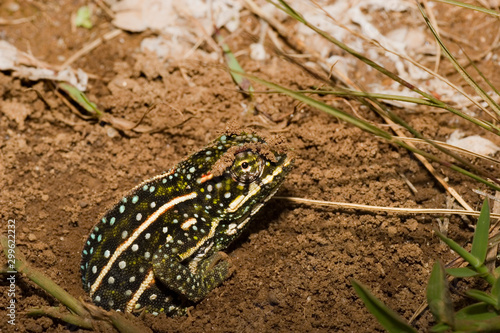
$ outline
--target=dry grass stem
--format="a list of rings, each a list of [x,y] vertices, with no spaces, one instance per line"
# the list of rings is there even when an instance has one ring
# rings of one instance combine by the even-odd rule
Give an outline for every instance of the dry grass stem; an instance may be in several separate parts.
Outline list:
[[[285,200],[293,202],[313,205],[324,206],[347,209],[352,209],[366,211],[381,212],[401,214],[418,214],[447,215],[464,215],[478,217],[480,213],[479,211],[469,210],[443,209],[434,209],[412,208],[388,207],[357,204],[340,202],[335,202],[292,197],[287,197],[275,196],[273,199]],[[491,218],[500,218],[500,214],[490,214]]]
[[[94,49],[101,45],[104,41],[108,41],[116,37],[122,33],[122,29],[114,29],[100,37],[91,42],[87,44],[82,48],[66,60],[63,64],[59,66],[59,69],[62,70],[70,66],[71,64],[82,56],[90,52]]]

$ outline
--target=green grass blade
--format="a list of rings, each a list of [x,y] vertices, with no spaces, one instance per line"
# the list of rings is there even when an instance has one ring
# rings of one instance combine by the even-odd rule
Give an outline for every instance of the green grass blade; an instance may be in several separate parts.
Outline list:
[[[463,51],[463,53],[467,58],[470,64],[471,64],[481,77],[496,94],[500,96],[500,92],[491,82],[482,72],[476,65],[474,61],[468,56],[468,54]],[[495,101],[494,102],[496,103],[497,107],[500,107]]]
[[[484,302],[480,302],[466,307],[460,310],[456,313],[455,332],[499,332],[500,328],[500,317],[498,311],[494,311],[492,307]]]
[[[500,191],[500,186],[489,181],[454,164],[444,161],[429,153],[409,145],[403,141],[398,139],[388,132],[383,130],[368,122],[350,115],[338,109],[300,93],[286,88],[271,82],[238,71],[238,74],[242,75],[253,81],[263,85],[271,89],[287,95],[308,105],[336,117],[372,134],[379,136],[412,152],[423,156],[431,160],[439,163],[453,170],[463,174],[496,190]]]
[[[489,131],[500,134],[500,128],[492,123],[475,118],[449,106],[435,97],[431,94],[427,93],[380,65],[331,36],[329,34],[318,28],[306,20],[283,0],[279,0],[279,4],[271,1],[276,7],[282,10],[296,20],[300,22],[324,38],[363,62],[403,86],[417,93],[436,104],[447,110]]]
[[[63,289],[42,273],[28,266],[25,262],[24,256],[17,252],[16,251],[15,268],[18,273],[24,273],[26,277],[50,294],[78,315],[84,316],[89,314],[81,302]],[[6,237],[2,236],[0,238],[0,244],[7,257],[8,255],[8,241]]]
[[[417,5],[429,29],[440,46],[443,52],[447,57],[456,69],[461,75],[464,79],[476,92],[482,99],[488,103],[488,104],[497,115],[500,118],[500,110],[497,105],[487,93],[482,89],[462,66],[458,62],[455,58],[447,48],[432,25],[424,10],[418,2]]]
[[[494,307],[498,307],[497,299],[493,297],[489,294],[479,290],[471,289],[466,291],[466,294],[470,297],[481,302],[483,302],[490,305]]]
[[[352,278],[351,283],[359,297],[361,298],[368,309],[376,318],[379,322],[388,332],[392,333],[413,332],[418,332],[412,327],[403,319],[396,313],[392,310],[386,306],[378,299],[364,286]]]
[[[69,84],[64,82],[58,83],[58,87],[61,89],[76,103],[91,114],[96,114],[98,118],[101,118],[103,114],[97,107],[95,103],[91,102],[84,93],[79,90],[75,87]]]
[[[427,288],[427,300],[430,310],[439,324],[444,324],[453,327],[454,325],[454,314],[446,278],[445,271],[440,262],[436,262],[433,267]]]
[[[497,305],[496,309],[499,310],[500,310],[500,278],[497,278],[495,282],[492,287],[491,291],[491,295],[494,299],[495,298]]]
[[[442,106],[435,103],[426,99],[406,96],[398,95],[387,94],[377,93],[371,93],[346,89],[342,91],[318,90],[298,90],[296,91],[305,94],[331,95],[342,97],[364,97],[372,99],[388,100],[392,100],[410,103],[435,107],[442,108]]]
[[[472,277],[480,275],[478,272],[468,267],[463,267],[461,268],[450,268],[446,269],[446,273],[452,276],[462,278],[468,277]]]
[[[95,328],[92,323],[90,316],[86,317],[81,316],[72,314],[65,312],[59,307],[44,307],[42,308],[36,308],[28,310],[26,314],[29,316],[37,317],[40,316],[48,316],[78,327],[90,330],[94,330]]]
[[[481,263],[484,263],[486,256],[488,247],[488,243],[490,222],[490,215],[488,199],[486,198],[484,201],[478,221],[476,227],[472,243],[471,254],[478,258]]]
[[[482,262],[476,257],[463,248],[461,246],[451,239],[444,236],[441,232],[437,231],[436,232],[436,233],[440,239],[444,242],[454,251],[461,257],[470,264],[473,268],[477,270],[482,264]]]
[[[454,241],[450,239],[445,236],[440,232],[436,230],[436,233],[442,241],[446,243],[450,248],[458,254],[473,267],[471,268],[475,270],[479,273],[479,276],[483,277],[489,284],[493,285],[496,281],[494,277],[488,270],[488,269],[481,260],[467,251]]]
[[[227,65],[230,70],[230,74],[235,82],[243,91],[249,95],[253,101],[253,92],[254,90],[249,80],[245,77],[239,74],[238,72],[245,73],[244,69],[241,66],[236,57],[229,47],[224,41],[224,39],[217,29],[215,36],[222,49]]]
[[[456,312],[455,317],[456,321],[463,320],[485,320],[493,318],[499,315],[496,312],[492,311],[490,306],[486,303],[480,302],[481,303],[476,303],[466,307]]]
[[[496,11],[492,10],[482,7],[469,4],[457,1],[451,0],[433,0],[437,2],[445,3],[470,9],[500,18],[500,13]]]
[[[443,332],[448,332],[452,329],[451,328],[449,325],[442,323],[438,323],[440,324],[437,324],[432,327],[431,326],[430,332],[436,333]]]

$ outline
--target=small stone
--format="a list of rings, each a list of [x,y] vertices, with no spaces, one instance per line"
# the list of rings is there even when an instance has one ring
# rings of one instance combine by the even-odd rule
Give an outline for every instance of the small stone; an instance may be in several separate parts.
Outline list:
[[[28,240],[32,242],[37,240],[37,238],[33,233],[29,233],[28,236]]]
[[[6,8],[7,10],[12,13],[16,12],[20,9],[20,5],[14,1],[9,1],[8,3],[7,1]]]
[[[85,201],[80,201],[79,204],[80,207],[83,208],[87,207],[88,205],[89,204]]]
[[[44,201],[48,201],[49,200],[49,196],[47,194],[43,194],[41,197],[42,200]]]
[[[397,228],[393,226],[389,226],[387,229],[388,233],[388,235],[392,237],[393,236],[395,236],[398,232]]]
[[[279,300],[277,296],[273,291],[269,291],[268,296],[267,294],[268,298],[269,304],[273,306],[276,306],[280,304]]]
[[[119,136],[119,133],[115,128],[111,127],[107,127],[106,132],[108,136],[108,137],[113,138]]]

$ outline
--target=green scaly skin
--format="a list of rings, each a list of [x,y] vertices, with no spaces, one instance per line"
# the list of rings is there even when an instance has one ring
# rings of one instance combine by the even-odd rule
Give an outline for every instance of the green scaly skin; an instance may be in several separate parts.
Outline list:
[[[293,159],[279,144],[268,144],[256,134],[233,134],[229,133],[220,137],[170,170],[142,183],[121,199],[94,227],[82,252],[81,270],[83,285],[95,304],[107,310],[111,309],[126,312],[138,313],[143,310],[155,314],[164,312],[170,315],[183,314],[188,306],[202,299],[230,275],[229,263],[220,252],[239,236],[250,219],[277,190],[292,167]]]

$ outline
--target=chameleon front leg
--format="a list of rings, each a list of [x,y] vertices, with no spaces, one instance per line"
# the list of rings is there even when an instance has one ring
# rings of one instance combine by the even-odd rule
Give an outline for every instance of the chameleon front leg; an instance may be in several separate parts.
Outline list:
[[[202,259],[198,264],[194,273],[187,267],[181,263],[179,255],[170,251],[162,245],[153,256],[152,264],[155,278],[160,281],[171,290],[183,295],[191,301],[196,302],[202,300],[212,290],[218,286],[231,275],[230,263],[226,259],[227,255],[222,252],[215,253],[209,257]]]

